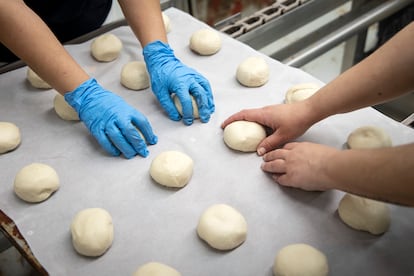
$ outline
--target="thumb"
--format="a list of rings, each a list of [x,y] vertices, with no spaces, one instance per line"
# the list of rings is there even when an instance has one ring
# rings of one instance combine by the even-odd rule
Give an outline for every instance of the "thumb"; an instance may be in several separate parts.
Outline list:
[[[262,140],[260,144],[258,145],[257,149],[257,153],[260,157],[261,156],[270,151],[276,148],[285,141],[284,140],[280,135],[279,136],[276,132]]]

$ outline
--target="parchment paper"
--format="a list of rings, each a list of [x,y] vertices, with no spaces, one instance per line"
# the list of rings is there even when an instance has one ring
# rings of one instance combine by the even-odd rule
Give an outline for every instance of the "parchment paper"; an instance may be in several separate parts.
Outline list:
[[[321,82],[303,71],[283,65],[222,34],[222,49],[215,55],[206,57],[195,55],[188,47],[190,35],[195,31],[207,25],[176,9],[170,8],[165,13],[170,17],[172,30],[167,36],[176,56],[186,64],[196,69],[210,80],[214,93],[216,111],[208,124],[197,121],[190,127],[170,120],[162,111],[150,89],[139,91],[128,90],[120,84],[120,72],[123,65],[131,60],[143,60],[141,48],[128,26],[111,31],[123,41],[124,47],[121,55],[115,62],[99,63],[90,56],[90,41],[83,44],[66,47],[79,63],[106,88],[121,96],[147,116],[159,138],[158,144],[149,147],[150,154],[147,158],[137,157],[130,160],[107,155],[88,132],[82,123],[63,121],[56,114],[53,107],[54,90],[41,91],[30,87],[26,80],[26,67],[0,76],[0,121],[14,122],[21,129],[22,143],[15,151],[0,155],[0,208],[15,221],[35,255],[51,275],[131,275],[139,266],[151,261],[158,261],[174,267],[184,275],[272,275],[271,270],[275,256],[282,247],[292,243],[307,243],[324,252],[328,259],[331,275],[413,275],[414,271],[414,209],[391,205],[392,223],[388,232],[379,236],[353,230],[341,222],[337,214],[337,205],[344,193],[337,191],[318,193],[281,187],[260,169],[261,159],[254,153],[237,153],[224,145],[220,123],[238,110],[283,102],[285,91],[294,84],[305,82]],[[382,127],[391,137],[395,145],[414,141],[414,131],[369,107],[352,113],[334,116],[315,125],[298,140],[315,142],[341,148],[350,132],[359,126],[372,125]],[[239,247],[226,253],[213,250],[197,237],[196,226],[200,215],[207,208],[217,202],[231,205],[243,214],[248,224],[247,240]],[[77,212],[90,207],[102,207],[112,214],[115,232],[114,244],[103,256],[96,258],[83,257],[76,253],[72,245],[69,227],[72,219]],[[13,194],[13,179],[19,170],[33,161],[51,165],[59,174],[61,187],[51,198],[39,204],[27,204]],[[187,186],[177,190],[165,189],[152,181],[148,171],[152,159],[165,150],[179,150],[192,157],[195,164],[193,177]],[[270,81],[260,88],[244,88],[236,81],[235,74],[238,64],[246,58],[254,55],[264,56],[270,67]]]

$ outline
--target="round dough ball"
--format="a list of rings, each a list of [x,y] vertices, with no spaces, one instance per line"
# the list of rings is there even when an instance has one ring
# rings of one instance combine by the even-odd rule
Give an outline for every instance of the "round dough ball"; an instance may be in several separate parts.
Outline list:
[[[51,86],[37,75],[32,69],[28,67],[27,72],[27,79],[32,86],[36,88],[43,89],[50,89],[51,87]]]
[[[20,146],[21,141],[21,137],[19,128],[14,124],[9,122],[0,122],[0,154],[11,151],[18,147],[19,144]]]
[[[219,33],[216,31],[209,29],[205,28],[207,29],[201,29],[194,32],[190,38],[190,49],[197,53],[201,55],[212,55],[216,53],[220,50],[221,46],[221,39]]]
[[[177,151],[165,151],[155,157],[151,164],[150,169],[150,174],[153,179],[159,184],[169,187],[178,188],[184,187],[189,181],[192,175],[193,171],[193,160],[187,155],[181,152]]]
[[[81,255],[93,257],[102,255],[107,251],[112,244],[114,235],[114,232],[111,215],[106,210],[99,208],[89,208],[78,212],[72,221],[71,226],[72,242],[75,249]]]
[[[191,95],[192,104],[193,110],[193,117],[196,119],[200,118],[199,117],[199,113],[197,104],[193,96]],[[182,106],[180,101],[177,95],[175,94],[174,93],[173,99],[175,106],[180,114],[181,115],[183,115],[182,110]]]
[[[366,231],[376,235],[382,234],[388,230],[391,221],[389,208],[385,203],[346,193],[339,203],[338,212],[340,217],[343,222],[352,228],[358,230]]]
[[[149,76],[147,71],[145,62],[139,61],[134,61],[128,63],[123,66],[121,73],[121,84],[129,89],[134,90],[140,90],[148,88],[150,85]]]
[[[355,130],[348,136],[347,140],[347,144],[350,149],[370,149],[377,148],[388,147],[392,146],[392,141],[388,134],[382,129],[378,127],[372,126],[363,126]]]
[[[23,200],[28,202],[35,203],[43,201],[50,197],[60,186],[58,174],[56,172],[53,168],[45,164],[39,163],[33,163],[27,166],[26,166],[19,171],[16,176],[14,182],[14,191],[17,196]]]
[[[287,91],[285,95],[285,103],[291,103],[295,102],[302,101],[308,98],[318,91],[321,87],[317,84],[313,83],[304,83],[296,85],[295,85],[289,88]]]
[[[138,270],[132,275],[135,276],[181,276],[181,275],[178,271],[171,267],[161,263],[155,262],[150,262],[138,268]]]
[[[57,114],[61,119],[65,120],[74,121],[78,121],[80,120],[77,112],[68,104],[64,98],[64,96],[58,93],[55,95],[54,102],[54,109]]]
[[[235,121],[225,127],[223,136],[225,144],[232,149],[244,152],[252,152],[256,151],[257,147],[262,140],[266,137],[266,132],[265,128],[261,125],[255,122],[243,121]]]
[[[170,19],[163,11],[162,13],[162,17],[166,33],[169,33],[171,30],[171,24]]]
[[[109,62],[115,60],[119,55],[121,51],[123,46],[121,41],[118,37],[113,34],[108,33],[101,35],[95,39],[93,41],[91,45],[91,55],[98,61],[105,62]]]
[[[322,252],[309,245],[300,243],[298,244],[293,244],[286,246],[280,250],[276,256],[273,267],[273,274],[276,276],[300,276],[304,275],[309,276],[323,276],[328,275],[329,270],[326,256]]]
[[[261,57],[250,57],[246,59],[241,63],[240,63],[237,69],[236,76],[237,80],[243,85],[249,87],[258,87],[264,85],[268,81],[269,77],[269,67],[265,60]]]
[[[225,204],[216,204],[204,211],[199,220],[197,228],[197,232],[200,238],[208,243],[212,247],[219,250],[230,250],[235,248],[242,244],[246,240],[247,232],[247,223],[243,216],[234,208]]]

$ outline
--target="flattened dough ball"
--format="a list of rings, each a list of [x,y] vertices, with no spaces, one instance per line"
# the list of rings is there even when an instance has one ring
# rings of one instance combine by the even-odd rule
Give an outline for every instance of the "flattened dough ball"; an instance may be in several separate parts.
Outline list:
[[[232,149],[244,152],[252,152],[256,151],[257,147],[262,140],[266,137],[266,132],[265,128],[261,125],[255,122],[243,121],[235,121],[225,127],[223,137],[224,135],[224,141],[227,146]]]
[[[326,256],[321,252],[315,248],[309,245],[301,243],[293,244],[286,246],[280,250],[276,256],[273,267],[273,274],[276,276],[323,276],[328,275],[329,270]]]
[[[147,71],[145,62],[141,61],[133,61],[124,65],[121,71],[121,84],[129,89],[134,90],[140,90],[148,88],[150,84],[148,72]]]
[[[207,28],[203,28],[205,29],[200,29],[194,32],[191,36],[189,45],[191,50],[192,50],[200,55],[212,55],[218,52],[221,48],[221,40],[220,36],[218,32]]]
[[[138,270],[132,275],[135,276],[181,276],[181,275],[178,271],[171,267],[167,265],[157,262],[150,262],[146,264],[145,264],[138,268]]]
[[[376,235],[382,234],[388,230],[391,221],[389,208],[385,203],[354,195],[349,194],[345,194],[339,203],[338,212],[342,221],[350,227],[357,230],[366,231]]]
[[[111,215],[105,210],[101,208],[89,208],[81,211],[76,214],[72,221],[70,229],[71,229],[72,241],[75,250],[81,255],[93,257],[100,256],[106,252],[112,244],[114,235],[112,219]]]
[[[48,83],[41,78],[29,67],[28,66],[27,73],[27,79],[32,86],[36,88],[43,89],[50,89],[51,87]]]
[[[347,139],[347,144],[350,149],[370,149],[377,148],[388,147],[392,146],[392,142],[390,136],[382,129],[378,127],[372,126],[364,126],[358,128],[351,132]]]
[[[68,104],[64,98],[64,96],[58,93],[55,95],[54,102],[54,109],[57,114],[61,119],[65,120],[74,121],[78,121],[80,120],[77,112]]]
[[[262,57],[254,56],[246,59],[242,62],[239,65],[236,72],[236,77],[239,82],[243,85],[247,87],[258,87],[264,85],[268,81],[269,77],[269,67],[265,60]]]
[[[14,191],[17,196],[23,200],[28,202],[35,203],[43,201],[47,199],[60,187],[58,175],[54,169],[48,165],[40,163],[33,163],[27,166],[26,166],[19,171],[16,176],[14,182]]]
[[[192,106],[193,110],[193,117],[196,119],[200,118],[199,117],[199,113],[197,104],[193,96],[191,95]],[[176,94],[174,94],[173,97],[174,104],[177,109],[180,115],[183,115],[181,102]]]
[[[8,152],[13,150],[19,146],[21,142],[21,136],[19,128],[14,124],[9,122],[0,122],[0,154]]]
[[[219,250],[230,250],[235,248],[242,244],[246,240],[247,232],[247,223],[245,219],[237,210],[230,206],[225,204],[217,204],[211,206],[203,212],[199,220],[197,228],[198,236],[212,247]]]
[[[303,84],[298,84],[291,87],[286,91],[285,98],[285,103],[291,103],[295,102],[302,101],[308,98],[318,91],[320,89],[320,85],[319,85],[315,83],[301,83]]]
[[[119,55],[121,51],[123,46],[121,41],[118,37],[110,33],[101,35],[92,41],[91,45],[91,54],[97,61],[104,62],[109,62],[115,60]]]
[[[177,151],[165,151],[155,157],[150,166],[150,175],[158,184],[169,187],[178,188],[184,187],[189,181],[192,175],[193,171],[193,160],[187,155],[181,152]]]

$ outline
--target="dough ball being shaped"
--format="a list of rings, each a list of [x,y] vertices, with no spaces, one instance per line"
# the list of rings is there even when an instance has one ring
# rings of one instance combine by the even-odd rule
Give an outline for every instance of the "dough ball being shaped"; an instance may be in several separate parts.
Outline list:
[[[163,11],[162,13],[162,17],[164,25],[166,32],[167,33],[169,33],[171,30],[171,24],[170,19]]]
[[[257,147],[262,140],[266,137],[266,132],[265,128],[261,125],[255,122],[243,121],[235,121],[225,127],[223,137],[224,135],[224,141],[227,146],[232,149],[244,152],[252,152],[256,151]]]
[[[237,80],[243,85],[249,87],[258,87],[264,85],[268,81],[269,77],[269,67],[265,60],[261,57],[250,57],[246,59],[241,63],[240,63],[237,69],[236,76]]]
[[[193,160],[187,155],[181,152],[177,151],[165,151],[155,157],[150,166],[150,175],[158,184],[169,187],[178,188],[184,187],[189,181],[192,175],[193,171]]]
[[[340,217],[343,222],[352,228],[358,230],[366,231],[376,235],[382,234],[388,230],[391,221],[389,208],[385,203],[349,194],[345,194],[339,203],[338,212]]]
[[[114,235],[113,223],[111,215],[106,210],[99,208],[88,208],[90,209],[85,209],[77,213],[73,219],[71,225],[72,242],[75,249],[81,255],[93,257],[100,256],[106,252],[112,244]]]
[[[134,61],[128,63],[123,66],[121,73],[121,84],[129,89],[134,90],[140,90],[148,88],[150,85],[149,76],[147,71],[145,62],[139,61]]]
[[[178,271],[171,267],[167,265],[161,263],[155,262],[150,262],[138,268],[138,270],[132,275],[135,276],[181,276],[181,275]]]
[[[78,121],[80,120],[77,112],[68,104],[64,98],[64,96],[58,93],[55,95],[54,102],[54,109],[57,114],[61,119],[65,120],[74,121]]]
[[[350,149],[370,149],[377,148],[388,147],[392,146],[392,142],[390,136],[382,129],[378,127],[372,126],[363,126],[355,130],[348,136],[347,140],[347,144]]]
[[[53,168],[45,164],[39,163],[33,163],[27,166],[26,166],[19,171],[16,176],[14,182],[14,191],[17,196],[23,200],[28,202],[35,203],[43,201],[50,197],[60,186],[58,174],[56,172]]]
[[[247,223],[243,216],[234,208],[225,204],[215,204],[204,211],[199,220],[197,228],[198,236],[212,247],[219,250],[230,250],[235,248],[242,244],[246,240],[247,232]]]
[[[8,152],[13,150],[19,146],[21,142],[21,136],[19,128],[14,124],[9,122],[0,122],[0,154]]]
[[[123,46],[121,41],[118,37],[113,34],[108,33],[101,35],[92,41],[91,46],[91,54],[97,61],[104,62],[109,62],[115,60],[119,55],[121,51]]]
[[[43,89],[50,89],[51,87],[51,86],[36,74],[32,69],[28,67],[27,72],[27,79],[32,86],[36,88]]]
[[[218,32],[210,29],[204,28],[206,29],[201,29],[194,32],[190,38],[190,44],[189,42],[190,49],[199,54],[200,55],[212,55],[216,53],[220,50],[221,46],[221,40],[220,36]]]
[[[300,243],[298,244],[293,244],[286,246],[280,250],[276,256],[273,267],[273,274],[276,276],[304,276],[302,275],[311,276],[323,276],[328,275],[329,268],[326,256],[322,252],[309,245]]]
[[[285,103],[291,103],[295,102],[302,101],[308,98],[318,91],[321,87],[317,84],[313,83],[304,83],[296,85],[295,85],[289,88],[287,91],[285,95]]]
[[[180,101],[178,97],[175,93],[173,96],[173,98],[174,104],[178,111],[180,115],[183,115],[182,110],[182,106]],[[193,111],[193,117],[196,119],[200,118],[199,117],[199,113],[197,104],[193,96],[191,96]]]

